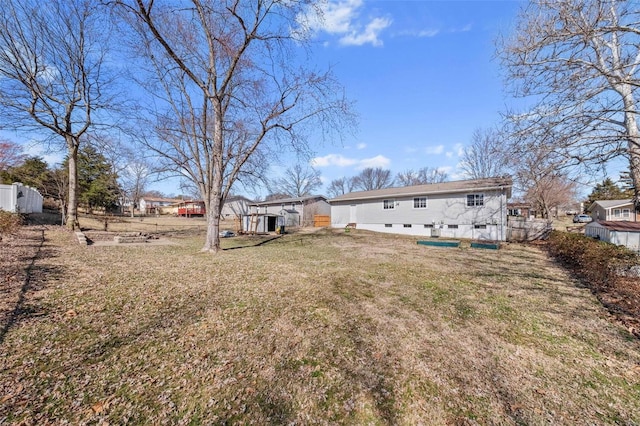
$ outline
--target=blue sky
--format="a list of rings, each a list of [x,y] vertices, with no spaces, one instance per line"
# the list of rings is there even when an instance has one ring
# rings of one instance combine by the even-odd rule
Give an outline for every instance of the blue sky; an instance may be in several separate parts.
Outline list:
[[[326,194],[326,187],[332,179],[354,176],[367,167],[384,167],[394,173],[425,167],[438,168],[447,172],[451,180],[464,178],[458,167],[461,151],[468,144],[475,129],[491,127],[500,121],[500,114],[512,101],[504,91],[499,62],[495,57],[495,41],[500,33],[509,34],[522,2],[502,0],[427,1],[413,0],[329,0],[325,11],[325,20],[314,28],[314,40],[317,44],[313,58],[319,68],[331,67],[345,88],[348,98],[355,102],[355,111],[359,117],[359,125],[355,134],[346,138],[343,142],[314,144],[314,155],[310,163],[321,172],[325,187],[318,192]],[[52,164],[62,161],[62,151],[47,151],[41,144],[25,142],[26,151],[31,155],[39,155]],[[165,180],[150,186],[167,194],[180,193],[177,181]],[[290,159],[286,158],[281,165],[275,165],[272,170],[274,177],[283,171]],[[17,135],[5,134],[9,139],[18,140]]]
[[[462,149],[469,143],[474,129],[491,127],[500,121],[500,113],[512,102],[504,91],[499,62],[495,57],[495,41],[500,33],[509,34],[522,3],[514,1],[382,1],[343,0],[331,3],[326,12],[324,26],[317,28],[316,37],[320,45],[315,58],[319,65],[332,65],[349,98],[355,101],[360,120],[357,134],[341,144],[315,146],[316,154],[311,163],[319,170],[327,183],[336,178],[355,175],[364,167],[381,167],[391,169],[394,174],[409,169],[418,169],[426,166],[445,170],[452,180],[463,178],[458,166]]]

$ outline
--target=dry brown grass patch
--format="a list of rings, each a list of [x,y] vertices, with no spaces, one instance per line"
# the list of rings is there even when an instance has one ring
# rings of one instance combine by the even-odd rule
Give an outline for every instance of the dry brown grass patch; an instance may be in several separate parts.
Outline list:
[[[49,255],[36,260],[35,267],[59,272],[41,276],[24,300],[36,315],[19,319],[9,330],[2,344],[1,399],[0,419],[8,423],[53,423],[216,424],[223,423],[262,424],[513,424],[640,423],[640,344],[610,319],[596,300],[535,248],[510,244],[500,251],[435,248],[416,245],[415,239],[362,232],[324,231],[313,234],[292,234],[268,242],[250,237],[223,240],[226,250],[213,257],[199,252],[202,237],[180,237],[180,246],[132,247],[83,247],[68,243],[68,233],[49,229],[43,247]]]

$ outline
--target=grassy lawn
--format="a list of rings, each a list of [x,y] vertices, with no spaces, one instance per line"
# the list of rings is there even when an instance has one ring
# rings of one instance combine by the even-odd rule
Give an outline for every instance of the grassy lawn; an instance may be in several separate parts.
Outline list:
[[[226,250],[216,256],[201,254],[202,236],[174,235],[176,245],[145,247],[84,247],[75,243],[72,235],[53,226],[47,229],[39,257],[28,267],[29,281],[16,301],[20,306],[15,315],[5,315],[6,326],[0,342],[0,424],[227,424],[640,424],[640,342],[613,321],[589,291],[581,287],[534,246],[508,245],[499,251],[420,246],[413,238],[343,230],[289,235],[260,244],[260,237],[241,237],[222,240]]]

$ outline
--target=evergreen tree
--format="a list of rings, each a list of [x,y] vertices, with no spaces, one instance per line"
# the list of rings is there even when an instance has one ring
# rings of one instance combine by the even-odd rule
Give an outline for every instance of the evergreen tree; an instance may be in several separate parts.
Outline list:
[[[101,208],[107,210],[112,209],[117,206],[119,195],[119,189],[117,181],[117,174],[113,171],[113,167],[104,156],[93,147],[88,145],[78,151],[78,176],[79,198],[81,204],[91,211],[95,208]]]
[[[603,200],[611,200],[626,199],[630,198],[634,195],[627,190],[621,188],[613,182],[610,178],[606,178],[602,183],[596,184],[592,192],[588,195],[587,205],[591,205],[594,201]]]

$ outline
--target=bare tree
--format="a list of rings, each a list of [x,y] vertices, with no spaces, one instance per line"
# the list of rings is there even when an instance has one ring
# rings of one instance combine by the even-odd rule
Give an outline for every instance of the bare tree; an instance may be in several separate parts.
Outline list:
[[[0,116],[5,125],[23,129],[49,132],[52,138],[60,137],[64,140],[69,160],[68,169],[69,175],[67,225],[72,228],[78,227],[77,212],[77,156],[81,138],[89,129],[94,122],[94,114],[108,104],[104,66],[105,48],[108,43],[103,37],[110,32],[105,26],[105,21],[98,13],[98,4],[91,0],[72,0],[61,2],[44,2],[33,0],[3,0],[0,12]]]
[[[22,150],[21,146],[13,142],[6,140],[0,140],[0,172],[16,166],[22,162],[26,158]]]
[[[509,170],[514,182],[514,191],[541,213],[543,217],[549,219],[558,208],[570,203],[576,199],[576,184],[575,179],[571,174],[573,168],[568,165],[569,161],[554,151],[548,149],[548,144],[538,142],[552,136],[548,135],[533,133],[509,144],[511,162]]]
[[[217,252],[221,246],[218,231],[222,205],[237,180],[252,173],[260,164],[254,158],[267,155],[269,145],[282,147],[286,144],[301,150],[306,148],[305,129],[315,123],[315,130],[329,132],[344,128],[351,116],[340,88],[329,72],[320,72],[299,66],[292,56],[305,42],[303,32],[291,32],[297,25],[296,17],[308,12],[309,1],[295,1],[257,0],[249,2],[237,0],[194,0],[176,3],[160,3],[149,0],[120,0],[116,2],[120,10],[128,11],[129,20],[139,37],[139,49],[146,59],[146,64],[155,71],[154,81],[145,80],[145,87],[154,91],[156,109],[153,139],[148,139],[148,145],[172,165],[174,171],[188,177],[197,186],[206,206],[207,216],[207,235],[202,251]]]
[[[461,160],[460,168],[465,175],[471,179],[480,179],[500,176],[508,174],[509,160],[509,149],[505,141],[503,141],[500,134],[495,129],[476,129],[473,134],[471,144],[464,149]]]
[[[50,171],[51,179],[54,185],[53,192],[51,196],[56,199],[59,203],[61,218],[61,225],[65,225],[65,218],[67,217],[68,203],[68,189],[69,185],[68,178],[68,171],[59,166],[57,166]]]
[[[352,192],[354,189],[354,178],[339,178],[332,181],[331,182],[328,188],[328,195],[331,197],[337,197],[344,194]]]
[[[124,210],[124,204],[128,201],[131,206],[130,216],[134,217],[135,205],[145,193],[147,187],[149,183],[151,176],[156,173],[153,166],[153,159],[149,157],[149,153],[141,151],[123,143],[118,139],[102,135],[94,135],[89,138],[88,143],[97,148],[100,152],[110,164],[114,172],[118,178],[118,188],[120,192],[120,207]]]
[[[135,208],[136,205],[145,193],[151,171],[150,167],[144,159],[138,158],[131,158],[127,165],[120,171],[119,176],[120,184],[124,197],[131,203],[131,217],[133,217]]]
[[[269,183],[270,192],[274,193],[277,192],[284,193],[291,197],[301,197],[311,195],[315,191],[322,186],[321,176],[320,172],[310,167],[304,167],[297,163],[296,165],[286,170],[283,177],[274,180]]]
[[[441,183],[448,180],[448,174],[442,170],[436,168],[424,167],[416,171],[410,169],[403,172],[399,172],[396,177],[396,182],[402,186],[408,186]]]
[[[353,178],[353,185],[354,189],[359,189],[364,191],[381,189],[391,187],[394,182],[390,170],[379,168],[366,168]]]
[[[538,103],[528,111],[509,113],[512,124],[511,137],[516,139],[544,127],[552,137],[540,140],[549,149],[569,160],[581,164],[603,163],[616,156],[624,156],[628,158],[635,189],[635,206],[640,209],[640,132],[638,125],[637,89],[640,85],[638,75],[640,63],[640,10],[635,2],[612,0],[563,1],[557,0],[533,0],[521,13],[514,35],[501,44],[501,56],[516,95],[529,96]]]

